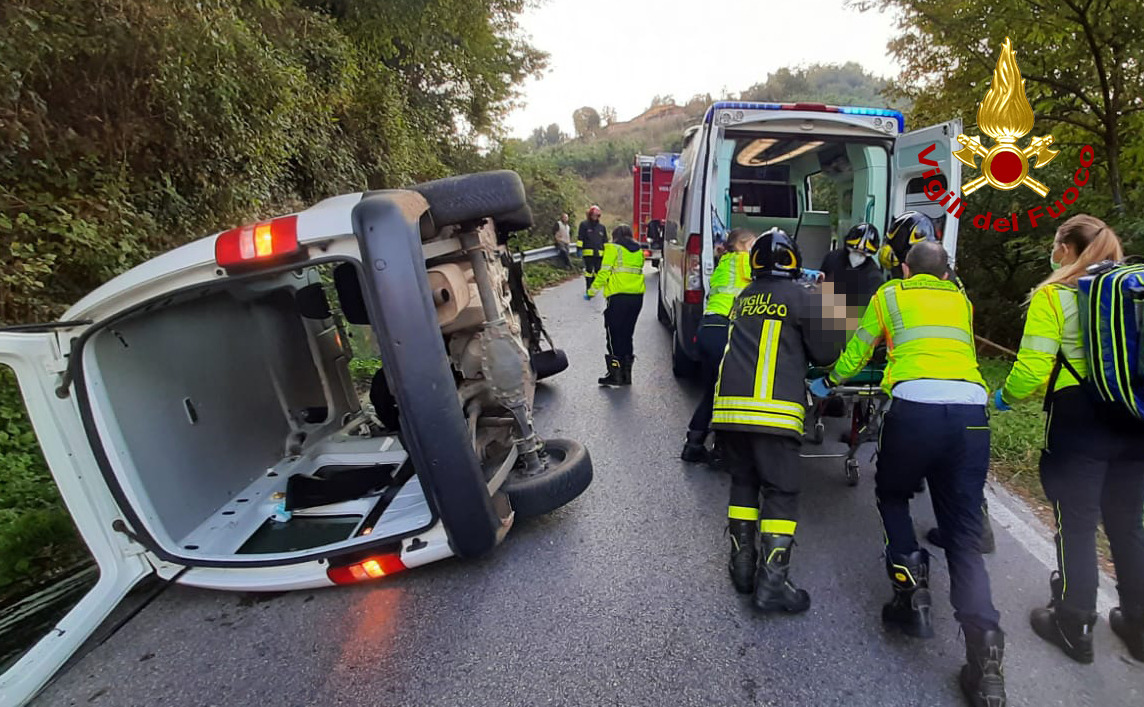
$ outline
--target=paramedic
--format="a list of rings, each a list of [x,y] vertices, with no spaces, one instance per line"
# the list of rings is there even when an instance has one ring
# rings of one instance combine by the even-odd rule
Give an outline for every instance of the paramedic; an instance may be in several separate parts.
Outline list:
[[[624,224],[613,228],[612,242],[604,245],[602,263],[586,297],[592,298],[602,289],[608,302],[604,314],[608,353],[606,357],[607,373],[597,381],[604,386],[630,385],[633,360],[633,338],[635,326],[643,303],[645,288],[643,250],[633,238],[632,229]]]
[[[1031,295],[1017,362],[993,400],[999,410],[1008,410],[1010,404],[1044,390],[1048,420],[1039,467],[1042,486],[1055,511],[1058,570],[1051,575],[1051,604],[1031,612],[1030,621],[1036,633],[1080,663],[1092,663],[1098,575],[1095,537],[1098,520],[1103,518],[1116,568],[1120,607],[1112,610],[1109,624],[1137,660],[1144,661],[1144,472],[1144,457],[1138,423],[1120,420],[1096,403],[1079,379],[1088,375],[1078,310],[1077,283],[1091,264],[1123,258],[1121,243],[1111,228],[1093,216],[1079,215],[1069,219],[1057,230],[1050,255],[1053,272]]]
[[[798,281],[803,270],[798,246],[783,230],[771,229],[754,242],[749,259],[753,280],[732,304],[729,341],[717,381],[711,425],[725,450],[732,479],[728,512],[732,545],[729,569],[736,591],[754,594],[753,605],[762,612],[804,612],[811,603],[807,592],[795,586],[788,577],[801,486],[799,448],[803,432],[806,397],[804,380],[809,360],[817,365],[830,365],[844,345],[845,328],[827,326],[818,296]],[[756,551],[755,523],[761,535],[761,558]]]
[[[751,281],[750,250],[757,236],[745,228],[735,228],[728,234],[725,244],[727,251],[720,258],[710,278],[710,286],[704,315],[701,321],[697,339],[701,360],[701,382],[705,389],[690,421],[681,459],[688,462],[702,462],[708,459],[705,440],[709,432],[717,376],[727,342],[730,312],[736,297]]]
[[[932,638],[928,553],[917,544],[909,504],[922,478],[927,479],[939,529],[949,541],[946,548],[954,613],[965,634],[967,664],[961,670],[961,687],[972,704],[983,707],[1005,697],[1001,664],[1004,642],[983,558],[977,547],[982,519],[983,490],[989,462],[988,392],[978,367],[972,328],[972,307],[967,297],[949,278],[948,258],[942,245],[933,241],[914,244],[905,259],[902,279],[889,281],[877,292],[841,358],[827,378],[813,381],[810,389],[818,396],[861,371],[879,342],[885,340],[889,357],[882,386],[892,397],[879,440],[875,493],[885,532],[885,562],[895,597],[883,607],[882,622],[915,637]]]
[[[879,258],[884,269],[894,278],[902,278],[901,264],[914,244],[925,242],[940,242],[932,219],[924,214],[914,211],[907,211],[895,218],[891,223],[887,231],[886,240],[879,252]],[[988,503],[983,499],[982,504],[982,526],[979,545],[981,552],[988,554],[995,552],[995,539],[988,513]],[[927,541],[938,547],[945,548],[944,540],[938,528],[931,528],[926,535]],[[949,278],[964,293],[965,287],[951,267],[948,271]],[[925,490],[923,482],[919,490]]]
[[[587,213],[587,219],[579,224],[577,245],[585,265],[586,290],[591,288],[592,282],[600,268],[605,245],[607,241],[607,229],[600,221],[601,211],[598,206],[592,205]]]

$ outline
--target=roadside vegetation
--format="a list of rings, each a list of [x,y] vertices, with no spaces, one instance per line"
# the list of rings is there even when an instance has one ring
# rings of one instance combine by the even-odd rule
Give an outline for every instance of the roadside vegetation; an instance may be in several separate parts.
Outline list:
[[[739,93],[654,97],[645,114],[621,123],[610,108],[583,106],[575,112],[573,137],[554,125],[538,127],[528,140],[507,139],[501,126],[525,79],[541,74],[548,58],[520,35],[517,19],[530,0],[392,0],[383,4],[366,0],[217,0],[192,4],[150,0],[7,0],[0,14],[0,189],[0,326],[50,320],[95,286],[161,252],[226,227],[294,210],[341,192],[402,186],[459,172],[508,168],[521,174],[537,226],[512,238],[514,250],[550,245],[555,219],[567,211],[575,229],[589,203],[600,203],[607,226],[631,219],[630,170],[633,154],[680,150],[683,132],[718,98],[889,106],[906,110],[909,128],[961,117],[967,134],[980,135],[974,119],[1004,37],[1011,36],[1037,118],[1036,134],[1052,134],[1062,155],[1036,174],[1057,195],[1074,177],[1078,148],[1091,144],[1097,154],[1091,177],[1074,209],[1102,216],[1117,229],[1132,252],[1144,252],[1144,70],[1144,34],[1124,29],[1144,26],[1144,6],[1134,0],[1042,7],[1016,1],[965,0],[953,16],[940,0],[850,0],[857,10],[894,9],[904,18],[889,51],[906,67],[895,82],[872,76],[856,64],[780,68]],[[0,593],[15,582],[66,562],[79,546],[26,418],[11,371],[0,369]],[[1020,337],[1022,300],[1048,270],[1048,247],[1057,222],[1050,218],[1014,234],[982,230],[962,220],[958,268],[975,302],[978,333],[1013,348]],[[1042,429],[1038,402],[992,418],[995,475],[1035,500],[1040,493],[1035,464]],[[967,214],[1024,212],[1044,202],[1032,192],[982,189],[967,198]],[[526,267],[527,284],[533,291],[578,275],[543,262]],[[370,376],[376,361],[363,354],[354,364],[358,378]],[[998,384],[1008,364],[986,362],[990,384]]]

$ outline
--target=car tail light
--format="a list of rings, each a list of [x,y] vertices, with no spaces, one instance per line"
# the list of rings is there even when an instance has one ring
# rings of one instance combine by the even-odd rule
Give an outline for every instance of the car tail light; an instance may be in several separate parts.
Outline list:
[[[217,238],[215,246],[216,263],[223,268],[257,265],[281,260],[297,254],[301,251],[297,236],[297,216],[288,216],[268,221],[244,226],[223,232]]]
[[[376,579],[403,571],[407,569],[401,560],[400,554],[387,554],[370,557],[347,566],[335,567],[331,566],[327,571],[328,578],[333,582],[340,585],[349,584]]]
[[[685,283],[684,302],[690,304],[702,304],[703,298],[702,266],[701,259],[701,235],[693,233],[689,237],[686,247],[686,256],[684,260],[684,274]]]

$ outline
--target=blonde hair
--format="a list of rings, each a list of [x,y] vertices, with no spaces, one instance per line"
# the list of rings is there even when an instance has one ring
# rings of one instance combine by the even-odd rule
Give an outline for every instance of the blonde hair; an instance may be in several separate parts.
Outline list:
[[[1115,231],[1100,219],[1086,214],[1080,214],[1065,221],[1058,229],[1054,239],[1071,246],[1078,258],[1072,263],[1061,267],[1036,286],[1034,292],[1048,285],[1058,284],[1076,286],[1080,278],[1086,275],[1088,266],[1107,260],[1120,261],[1124,258],[1121,242]]]
[[[726,252],[736,251],[737,250],[744,251],[748,250],[753,242],[759,236],[749,229],[740,227],[731,230],[727,235],[724,241],[724,248]]]

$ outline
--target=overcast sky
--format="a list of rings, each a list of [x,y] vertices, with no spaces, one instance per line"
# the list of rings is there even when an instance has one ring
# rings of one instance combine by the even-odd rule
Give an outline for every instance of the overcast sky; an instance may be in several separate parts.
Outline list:
[[[654,95],[673,95],[680,104],[698,92],[717,96],[723,87],[735,93],[761,81],[777,68],[801,64],[859,62],[869,71],[888,78],[897,75],[898,66],[887,55],[886,45],[893,34],[893,16],[872,11],[865,14],[843,8],[843,0],[546,0],[523,15],[520,23],[536,47],[550,54],[549,68],[543,77],[524,84],[524,105],[508,117],[512,136],[526,138],[535,127],[555,122],[572,134],[572,112],[583,105],[615,107],[619,120],[629,120],[646,109]]]

